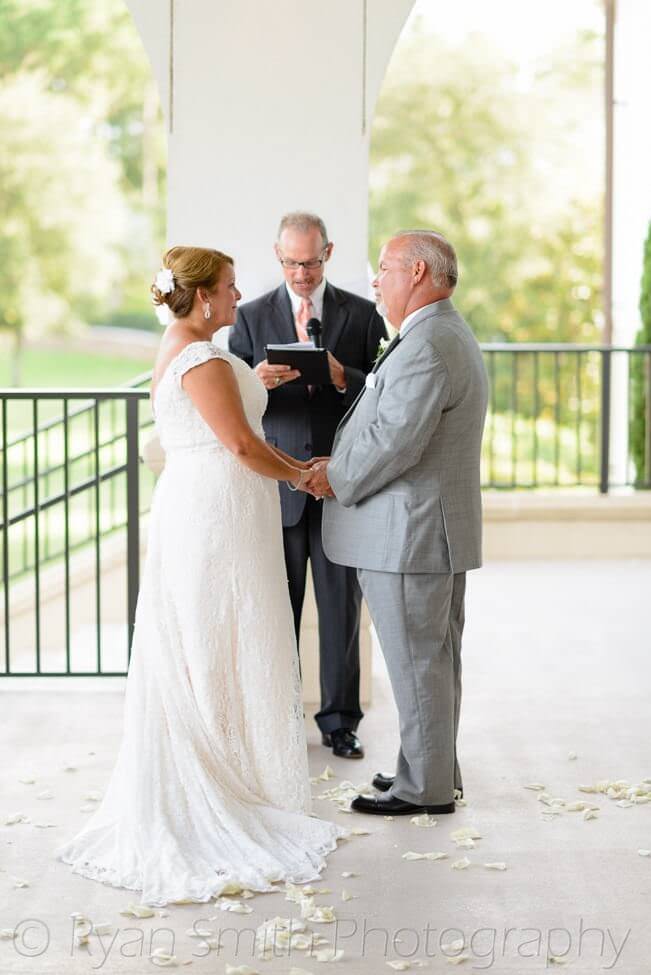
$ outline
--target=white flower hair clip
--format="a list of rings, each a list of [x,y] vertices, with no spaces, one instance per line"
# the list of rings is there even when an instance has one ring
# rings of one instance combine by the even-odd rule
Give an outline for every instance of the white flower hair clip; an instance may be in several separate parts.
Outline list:
[[[161,294],[168,294],[174,291],[175,287],[175,281],[172,270],[168,268],[163,268],[157,272],[155,280],[155,286]]]

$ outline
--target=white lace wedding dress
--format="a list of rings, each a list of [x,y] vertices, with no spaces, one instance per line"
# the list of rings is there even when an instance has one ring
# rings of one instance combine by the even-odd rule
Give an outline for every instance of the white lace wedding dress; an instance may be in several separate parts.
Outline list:
[[[226,359],[235,371],[248,421],[259,436],[268,393],[254,372],[242,361],[209,342],[193,342],[170,363],[156,390],[155,424],[166,454],[166,465],[155,490],[150,519],[148,552],[140,591],[125,702],[123,741],[103,803],[78,835],[58,849],[56,855],[81,875],[116,886],[142,891],[141,900],[152,907],[183,899],[205,902],[233,882],[256,891],[271,890],[273,881],[305,882],[316,879],[344,829],[311,816],[306,744],[295,639],[284,562],[277,482],[249,471],[217,440],[182,388],[182,375],[210,359]]]

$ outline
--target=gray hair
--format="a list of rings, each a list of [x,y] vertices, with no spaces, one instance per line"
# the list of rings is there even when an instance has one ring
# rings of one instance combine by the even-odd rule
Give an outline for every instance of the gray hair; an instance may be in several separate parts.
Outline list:
[[[296,211],[285,214],[281,219],[278,231],[277,238],[279,240],[284,230],[290,228],[306,233],[315,228],[319,230],[322,240],[324,249],[328,245],[329,241],[325,223],[319,216],[313,213],[305,211]]]
[[[433,284],[438,287],[447,288],[453,288],[457,285],[458,275],[457,260],[455,250],[448,240],[438,232],[426,230],[410,230],[397,233],[395,238],[408,238],[409,242],[406,248],[405,261],[411,263],[422,260],[426,265]]]

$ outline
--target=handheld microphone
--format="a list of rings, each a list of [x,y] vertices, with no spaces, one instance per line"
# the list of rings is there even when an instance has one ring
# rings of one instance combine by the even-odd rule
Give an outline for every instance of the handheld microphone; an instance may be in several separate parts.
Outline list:
[[[323,347],[321,338],[322,332],[322,326],[320,321],[316,318],[312,318],[307,322],[306,329],[307,333],[314,343],[315,348],[319,349]]]

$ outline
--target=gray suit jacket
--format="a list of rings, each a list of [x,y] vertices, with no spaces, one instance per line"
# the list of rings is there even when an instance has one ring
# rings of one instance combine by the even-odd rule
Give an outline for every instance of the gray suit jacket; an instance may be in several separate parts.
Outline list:
[[[422,309],[401,331],[400,339],[374,369],[375,389],[368,383],[338,427],[327,475],[337,498],[324,501],[323,542],[326,555],[335,563],[379,571],[407,573],[456,573],[481,566],[480,450],[488,396],[488,383],[482,355],[474,335],[448,298]]]

